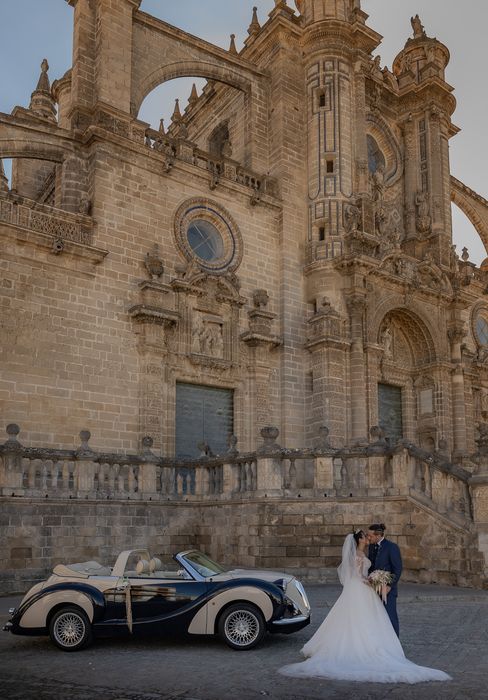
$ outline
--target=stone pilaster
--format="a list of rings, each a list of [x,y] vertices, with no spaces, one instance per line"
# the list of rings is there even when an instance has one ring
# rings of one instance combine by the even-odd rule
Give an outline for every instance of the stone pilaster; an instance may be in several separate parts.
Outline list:
[[[241,335],[241,340],[246,343],[249,349],[250,360],[249,365],[249,381],[251,398],[251,436],[257,435],[259,431],[269,424],[271,410],[269,385],[273,361],[271,357],[272,350],[281,344],[281,340],[271,332],[273,320],[276,318],[276,314],[270,312],[265,309],[268,302],[268,296],[265,290],[256,290],[254,297],[256,307],[248,312],[249,324],[249,331]]]
[[[365,360],[363,336],[363,328],[364,314],[366,307],[366,300],[362,294],[353,294],[347,299],[348,309],[350,316],[351,340],[350,359],[350,380],[351,402],[351,437],[352,441],[366,440],[367,432],[367,392],[365,370]]]

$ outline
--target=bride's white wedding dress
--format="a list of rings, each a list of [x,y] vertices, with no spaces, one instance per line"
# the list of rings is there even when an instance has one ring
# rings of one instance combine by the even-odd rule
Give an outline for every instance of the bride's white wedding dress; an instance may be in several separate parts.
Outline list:
[[[416,683],[426,681],[444,681],[452,679],[442,671],[417,665],[407,659],[379,596],[366,582],[370,561],[357,550],[353,535],[347,535],[343,550],[343,559],[338,571],[343,588],[341,595],[319,628],[302,650],[302,654],[308,658],[304,661],[280,668],[280,673],[296,677],[323,677],[331,679],[388,683]]]

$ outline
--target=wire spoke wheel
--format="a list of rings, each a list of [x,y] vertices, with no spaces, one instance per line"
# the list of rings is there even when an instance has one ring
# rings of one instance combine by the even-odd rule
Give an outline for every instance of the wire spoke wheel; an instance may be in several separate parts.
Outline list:
[[[60,610],[53,618],[50,625],[50,633],[52,641],[60,648],[66,651],[74,651],[82,648],[88,644],[91,638],[91,628],[86,614],[81,610],[72,607]]]
[[[228,645],[236,649],[244,650],[254,647],[262,638],[266,630],[263,618],[259,610],[253,606],[244,604],[233,606],[226,611],[220,621],[219,630],[221,635]]]

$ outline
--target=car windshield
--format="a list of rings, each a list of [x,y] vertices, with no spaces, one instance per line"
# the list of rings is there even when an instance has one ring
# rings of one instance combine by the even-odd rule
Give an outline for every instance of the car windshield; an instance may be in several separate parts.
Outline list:
[[[201,552],[193,551],[186,554],[182,559],[186,561],[202,576],[209,577],[226,571],[226,569],[209,558],[208,556]]]

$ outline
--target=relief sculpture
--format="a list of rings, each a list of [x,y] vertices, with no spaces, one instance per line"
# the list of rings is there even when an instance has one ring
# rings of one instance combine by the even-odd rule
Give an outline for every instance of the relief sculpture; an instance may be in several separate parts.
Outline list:
[[[212,319],[205,318],[203,314],[199,312],[194,313],[191,337],[191,352],[195,354],[199,354],[217,358],[223,358],[224,354],[223,325],[219,322]]]

